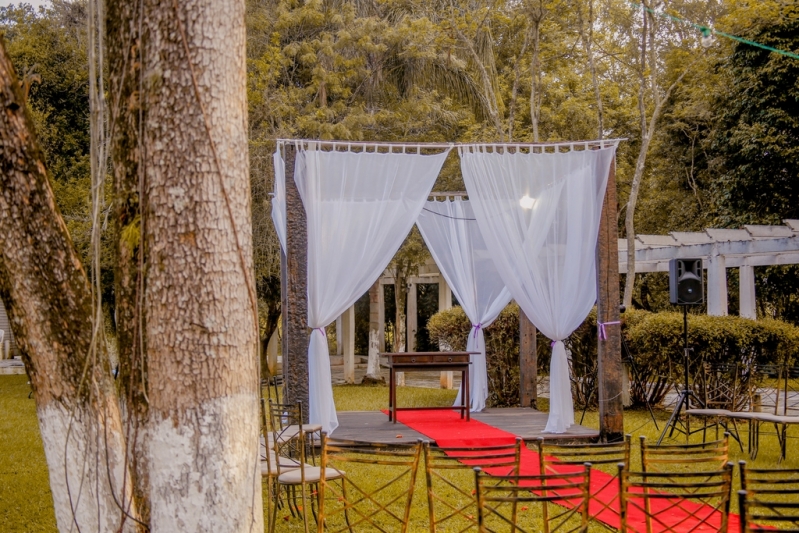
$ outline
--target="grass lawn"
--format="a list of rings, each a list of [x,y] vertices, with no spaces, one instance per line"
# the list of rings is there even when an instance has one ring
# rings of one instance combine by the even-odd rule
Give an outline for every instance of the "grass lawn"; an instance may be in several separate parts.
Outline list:
[[[56,528],[43,449],[36,419],[34,402],[27,397],[30,391],[26,376],[0,376],[0,533],[31,532],[55,532]],[[342,411],[383,409],[387,407],[387,389],[382,387],[338,386],[333,389],[337,409]],[[633,470],[639,467],[638,435],[643,435],[654,444],[660,433],[655,427],[647,411],[626,411],[625,416],[625,430],[633,435]],[[456,391],[405,387],[397,389],[399,400],[403,406],[424,405],[452,405]],[[410,532],[428,530],[423,466],[419,467]],[[761,467],[776,467],[779,451],[773,428],[763,425],[761,431],[760,453],[754,464]],[[795,449],[799,433],[793,426],[789,431],[789,458],[782,466],[786,468],[799,468],[799,454]],[[285,513],[281,512],[277,531],[299,531],[303,529],[300,520],[281,518]],[[730,461],[749,460],[748,456],[732,440]],[[589,427],[598,427],[598,413],[589,411],[582,424]],[[662,429],[670,413],[657,410],[658,423]],[[685,438],[676,433],[673,442],[683,442]],[[701,434],[695,434],[691,440],[701,442]],[[464,477],[464,483],[472,483],[469,475]],[[739,489],[736,468],[735,490]],[[733,511],[737,510],[737,503],[733,498]],[[582,414],[578,411],[576,415],[578,423]],[[546,409],[546,401],[540,406]]]

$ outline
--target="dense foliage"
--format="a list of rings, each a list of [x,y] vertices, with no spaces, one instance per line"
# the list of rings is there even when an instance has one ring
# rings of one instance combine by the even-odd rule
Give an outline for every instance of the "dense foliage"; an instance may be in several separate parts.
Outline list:
[[[619,147],[617,164],[620,222],[624,217],[644,131],[652,134],[635,214],[636,233],[700,230],[707,226],[737,227],[744,223],[776,223],[799,214],[798,158],[795,140],[799,132],[799,60],[719,37],[708,47],[702,46],[696,27],[673,19],[673,15],[788,51],[799,52],[799,8],[793,3],[776,0],[671,0],[665,3],[643,2],[656,8],[645,29],[643,11],[627,0],[531,0],[505,3],[312,0],[251,0],[247,1],[249,120],[256,277],[265,336],[274,329],[279,311],[279,252],[269,214],[275,138],[299,137],[397,141],[558,140],[597,137],[600,109],[603,136],[627,138]],[[54,0],[48,8],[0,7],[0,25],[10,54],[29,88],[29,102],[52,176],[59,206],[84,261],[88,252],[88,85],[84,5],[81,1]],[[799,274],[794,267],[757,267],[758,314],[799,322]],[[646,310],[667,310],[662,273],[639,275],[632,302]],[[398,263],[400,280],[427,257],[411,238]],[[435,186],[439,191],[464,188],[454,153]],[[660,100],[664,107],[654,130],[647,123]],[[731,309],[735,309],[735,275],[731,270]],[[650,31],[644,59],[641,37]]]

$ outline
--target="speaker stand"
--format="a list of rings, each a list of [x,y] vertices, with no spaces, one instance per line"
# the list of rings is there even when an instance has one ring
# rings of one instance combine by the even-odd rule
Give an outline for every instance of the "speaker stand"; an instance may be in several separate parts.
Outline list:
[[[684,317],[683,324],[684,355],[683,359],[684,371],[684,386],[683,390],[679,392],[679,399],[671,416],[657,442],[659,447],[668,431],[670,439],[676,430],[685,434],[687,442],[691,434],[690,427],[690,416],[684,422],[680,422],[679,417],[683,409],[687,410],[690,409],[690,399],[693,398],[697,405],[704,407],[704,404],[689,387],[689,354],[691,350],[688,346],[687,305],[683,305],[683,313]],[[677,427],[678,423],[683,424],[682,428]]]

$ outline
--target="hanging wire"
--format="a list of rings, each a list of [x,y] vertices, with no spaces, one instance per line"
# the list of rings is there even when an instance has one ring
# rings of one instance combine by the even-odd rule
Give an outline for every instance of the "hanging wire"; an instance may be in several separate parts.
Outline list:
[[[423,210],[431,213],[435,215],[455,220],[473,221],[477,220],[474,218],[465,218],[455,217],[436,212],[431,210],[427,208],[423,208]]]
[[[692,27],[700,32],[705,39],[712,35],[716,35],[730,39],[751,46],[759,48],[795,59],[799,59],[799,54],[779,49],[748,39],[711,28],[663,11],[658,11],[631,0],[628,1],[634,7],[643,9],[649,13],[655,15],[675,21]]]

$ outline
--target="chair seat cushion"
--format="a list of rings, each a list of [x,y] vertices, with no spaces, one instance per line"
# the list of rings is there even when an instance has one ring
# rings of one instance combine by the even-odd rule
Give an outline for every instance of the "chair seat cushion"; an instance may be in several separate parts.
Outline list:
[[[278,478],[279,483],[290,485],[297,485],[301,483],[302,470],[298,468],[281,474]],[[321,478],[321,467],[313,466],[307,466],[304,468],[305,480],[306,483],[312,483],[319,482]],[[344,472],[331,468],[325,468],[325,480],[339,479],[345,476]]]
[[[689,409],[686,411],[689,415],[698,416],[728,416],[732,414],[731,411],[724,409]]]
[[[273,458],[269,463],[265,460],[261,460],[261,472],[262,476],[275,476],[295,470],[299,470],[299,463],[293,462],[289,459],[281,458],[282,459],[279,473],[278,468]]]
[[[767,413],[759,412],[744,411],[738,412],[731,412],[730,418],[740,419],[747,420],[754,420],[762,422],[777,422],[775,415]]]
[[[290,425],[277,432],[277,440],[282,443],[295,439],[298,435],[300,430],[300,425]],[[321,432],[323,426],[316,424],[304,424],[301,426],[304,434]]]

